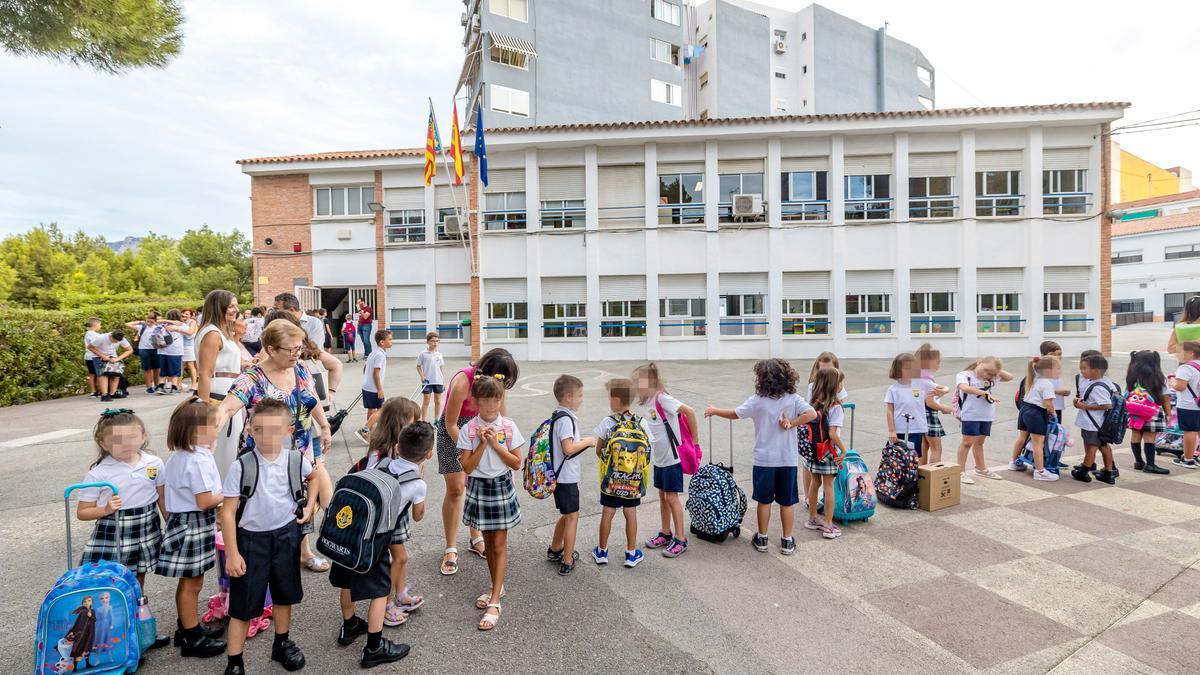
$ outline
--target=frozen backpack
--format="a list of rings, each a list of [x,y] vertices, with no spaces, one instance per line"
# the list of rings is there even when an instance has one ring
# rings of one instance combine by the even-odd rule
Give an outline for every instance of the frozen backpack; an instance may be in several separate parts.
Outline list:
[[[1045,470],[1055,474],[1059,474],[1059,464],[1062,454],[1065,449],[1069,434],[1066,429],[1055,421],[1050,421],[1047,426],[1047,433],[1044,440],[1043,455]],[[1024,450],[1018,459],[1018,463],[1024,464],[1030,467],[1035,467],[1032,451],[1032,438],[1026,442]]]
[[[649,466],[649,440],[642,426],[642,419],[634,415],[614,415],[610,418],[616,423],[609,435],[601,452],[599,468],[601,479],[601,492],[608,496],[623,499],[638,499],[646,495]]]
[[[568,412],[557,410],[537,427],[530,442],[526,458],[522,468],[524,488],[535,499],[545,499],[553,494],[557,484],[557,477],[554,465],[554,456],[555,446],[559,441],[554,438],[553,429],[557,421],[565,417],[570,418]],[[581,454],[577,454],[565,457],[563,462]],[[572,418],[572,429],[576,424]]]
[[[680,431],[680,438],[676,438],[675,434],[668,420],[667,415],[656,394],[654,401],[656,412],[659,418],[663,422],[670,445],[675,456],[680,462],[684,475],[694,475],[700,466],[703,456],[703,452],[699,443],[695,441],[686,417],[677,413],[676,417]]]

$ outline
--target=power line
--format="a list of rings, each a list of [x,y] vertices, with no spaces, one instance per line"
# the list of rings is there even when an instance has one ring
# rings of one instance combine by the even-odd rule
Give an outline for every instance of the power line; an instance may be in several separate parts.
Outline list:
[[[1173,125],[1181,123],[1200,120],[1200,117],[1191,117],[1193,118],[1179,119],[1136,125],[1128,125],[1114,129],[1113,133],[1131,130],[1140,130]]]
[[[1182,123],[1175,126],[1149,128],[1145,129],[1135,129],[1127,131],[1120,131],[1110,132],[1110,135],[1123,134],[1130,134],[1168,130],[1182,128],[1199,125],[1200,121],[1193,121],[1188,123]]]
[[[1188,114],[1200,112],[1200,109],[1195,109],[1163,117],[1155,118],[1139,122],[1134,122],[1119,128],[1129,128],[1136,127],[1160,121],[1161,120],[1167,120]]]

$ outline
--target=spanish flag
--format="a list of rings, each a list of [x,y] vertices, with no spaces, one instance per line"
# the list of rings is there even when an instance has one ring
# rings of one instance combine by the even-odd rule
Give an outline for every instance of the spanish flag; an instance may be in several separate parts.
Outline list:
[[[437,154],[442,151],[435,115],[431,101],[428,121],[427,136],[425,151],[425,156],[424,179],[426,185],[430,185],[433,178],[436,172],[436,164]]]
[[[462,150],[459,125],[457,115],[457,105],[455,101],[453,108],[451,147],[450,152],[453,162],[455,178],[455,185],[461,185],[464,172],[462,157]]]

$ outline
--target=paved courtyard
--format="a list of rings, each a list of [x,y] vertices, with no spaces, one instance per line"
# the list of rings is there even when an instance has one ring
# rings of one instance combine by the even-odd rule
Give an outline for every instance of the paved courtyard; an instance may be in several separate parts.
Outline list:
[[[409,579],[428,602],[404,627],[386,632],[414,649],[392,672],[705,672],[915,673],[919,672],[1196,673],[1200,666],[1200,472],[1155,477],[1133,472],[1128,448],[1117,455],[1123,473],[1117,485],[1033,482],[1028,475],[1004,472],[1005,480],[963,486],[961,505],[933,513],[880,508],[869,522],[850,525],[841,539],[830,542],[799,528],[797,556],[779,556],[777,523],[772,524],[770,553],[755,552],[746,536],[719,546],[696,541],[684,557],[671,561],[652,554],[636,569],[594,566],[585,554],[595,542],[599,510],[596,482],[585,480],[578,547],[585,559],[571,577],[559,578],[543,556],[556,516],[552,503],[522,498],[524,522],[510,540],[509,592],[500,626],[491,634],[478,634],[473,598],[487,586],[484,561],[464,556],[459,575],[447,578],[436,573],[442,547],[439,506],[444,489],[432,465],[428,519],[413,527]],[[7,545],[0,566],[4,581],[0,608],[0,659],[21,673],[29,662],[37,603],[64,565],[61,489],[82,477],[95,454],[88,432],[102,404],[83,397],[0,410],[0,455],[9,469],[0,474],[0,533]],[[631,363],[527,363],[508,405],[521,429],[528,432],[552,409],[551,382],[564,369],[584,379],[587,393],[581,417],[589,426],[607,411],[602,382],[632,369]],[[325,575],[305,574],[307,595],[291,633],[308,656],[308,673],[355,670],[358,647],[342,651],[334,642],[339,610]],[[749,361],[665,363],[670,391],[689,404],[733,406],[753,390]],[[854,444],[875,469],[885,434],[882,403],[886,361],[843,362],[852,399],[860,405]],[[1003,466],[1016,433],[1011,384],[1000,389],[998,433],[987,446],[988,465]],[[152,448],[162,448],[167,416],[178,399],[135,393],[126,404],[144,417],[153,435]],[[152,653],[143,672],[220,672],[224,659],[181,661],[176,651]],[[329,455],[330,470],[338,476],[365,448],[349,433],[363,417],[357,409]],[[749,491],[752,424],[734,424],[733,451],[737,479]],[[152,575],[148,589],[161,626],[174,624],[173,583]],[[405,395],[415,386],[408,361],[392,360],[387,380],[388,394]],[[1117,352],[1162,341],[1164,329],[1118,330]],[[717,420],[712,433],[702,424],[704,451],[728,462],[726,422]],[[247,664],[254,672],[281,671],[267,660],[270,641],[257,637],[248,644]],[[649,538],[657,528],[657,504],[652,496],[640,511],[640,534]],[[340,400],[348,403],[359,378],[357,364],[350,364]],[[947,418],[947,448],[957,447],[958,424]],[[944,363],[942,382],[949,382],[963,361]],[[77,523],[74,532],[78,552],[89,529]],[[1126,359],[1115,358],[1112,372],[1123,377]]]

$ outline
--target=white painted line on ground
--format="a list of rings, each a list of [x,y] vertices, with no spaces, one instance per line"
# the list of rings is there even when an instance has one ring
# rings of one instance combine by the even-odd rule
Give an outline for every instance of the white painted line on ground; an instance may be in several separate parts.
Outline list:
[[[87,431],[87,429],[60,429],[60,430],[48,432],[41,434],[0,442],[0,449],[13,449],[23,447],[76,435]]]

